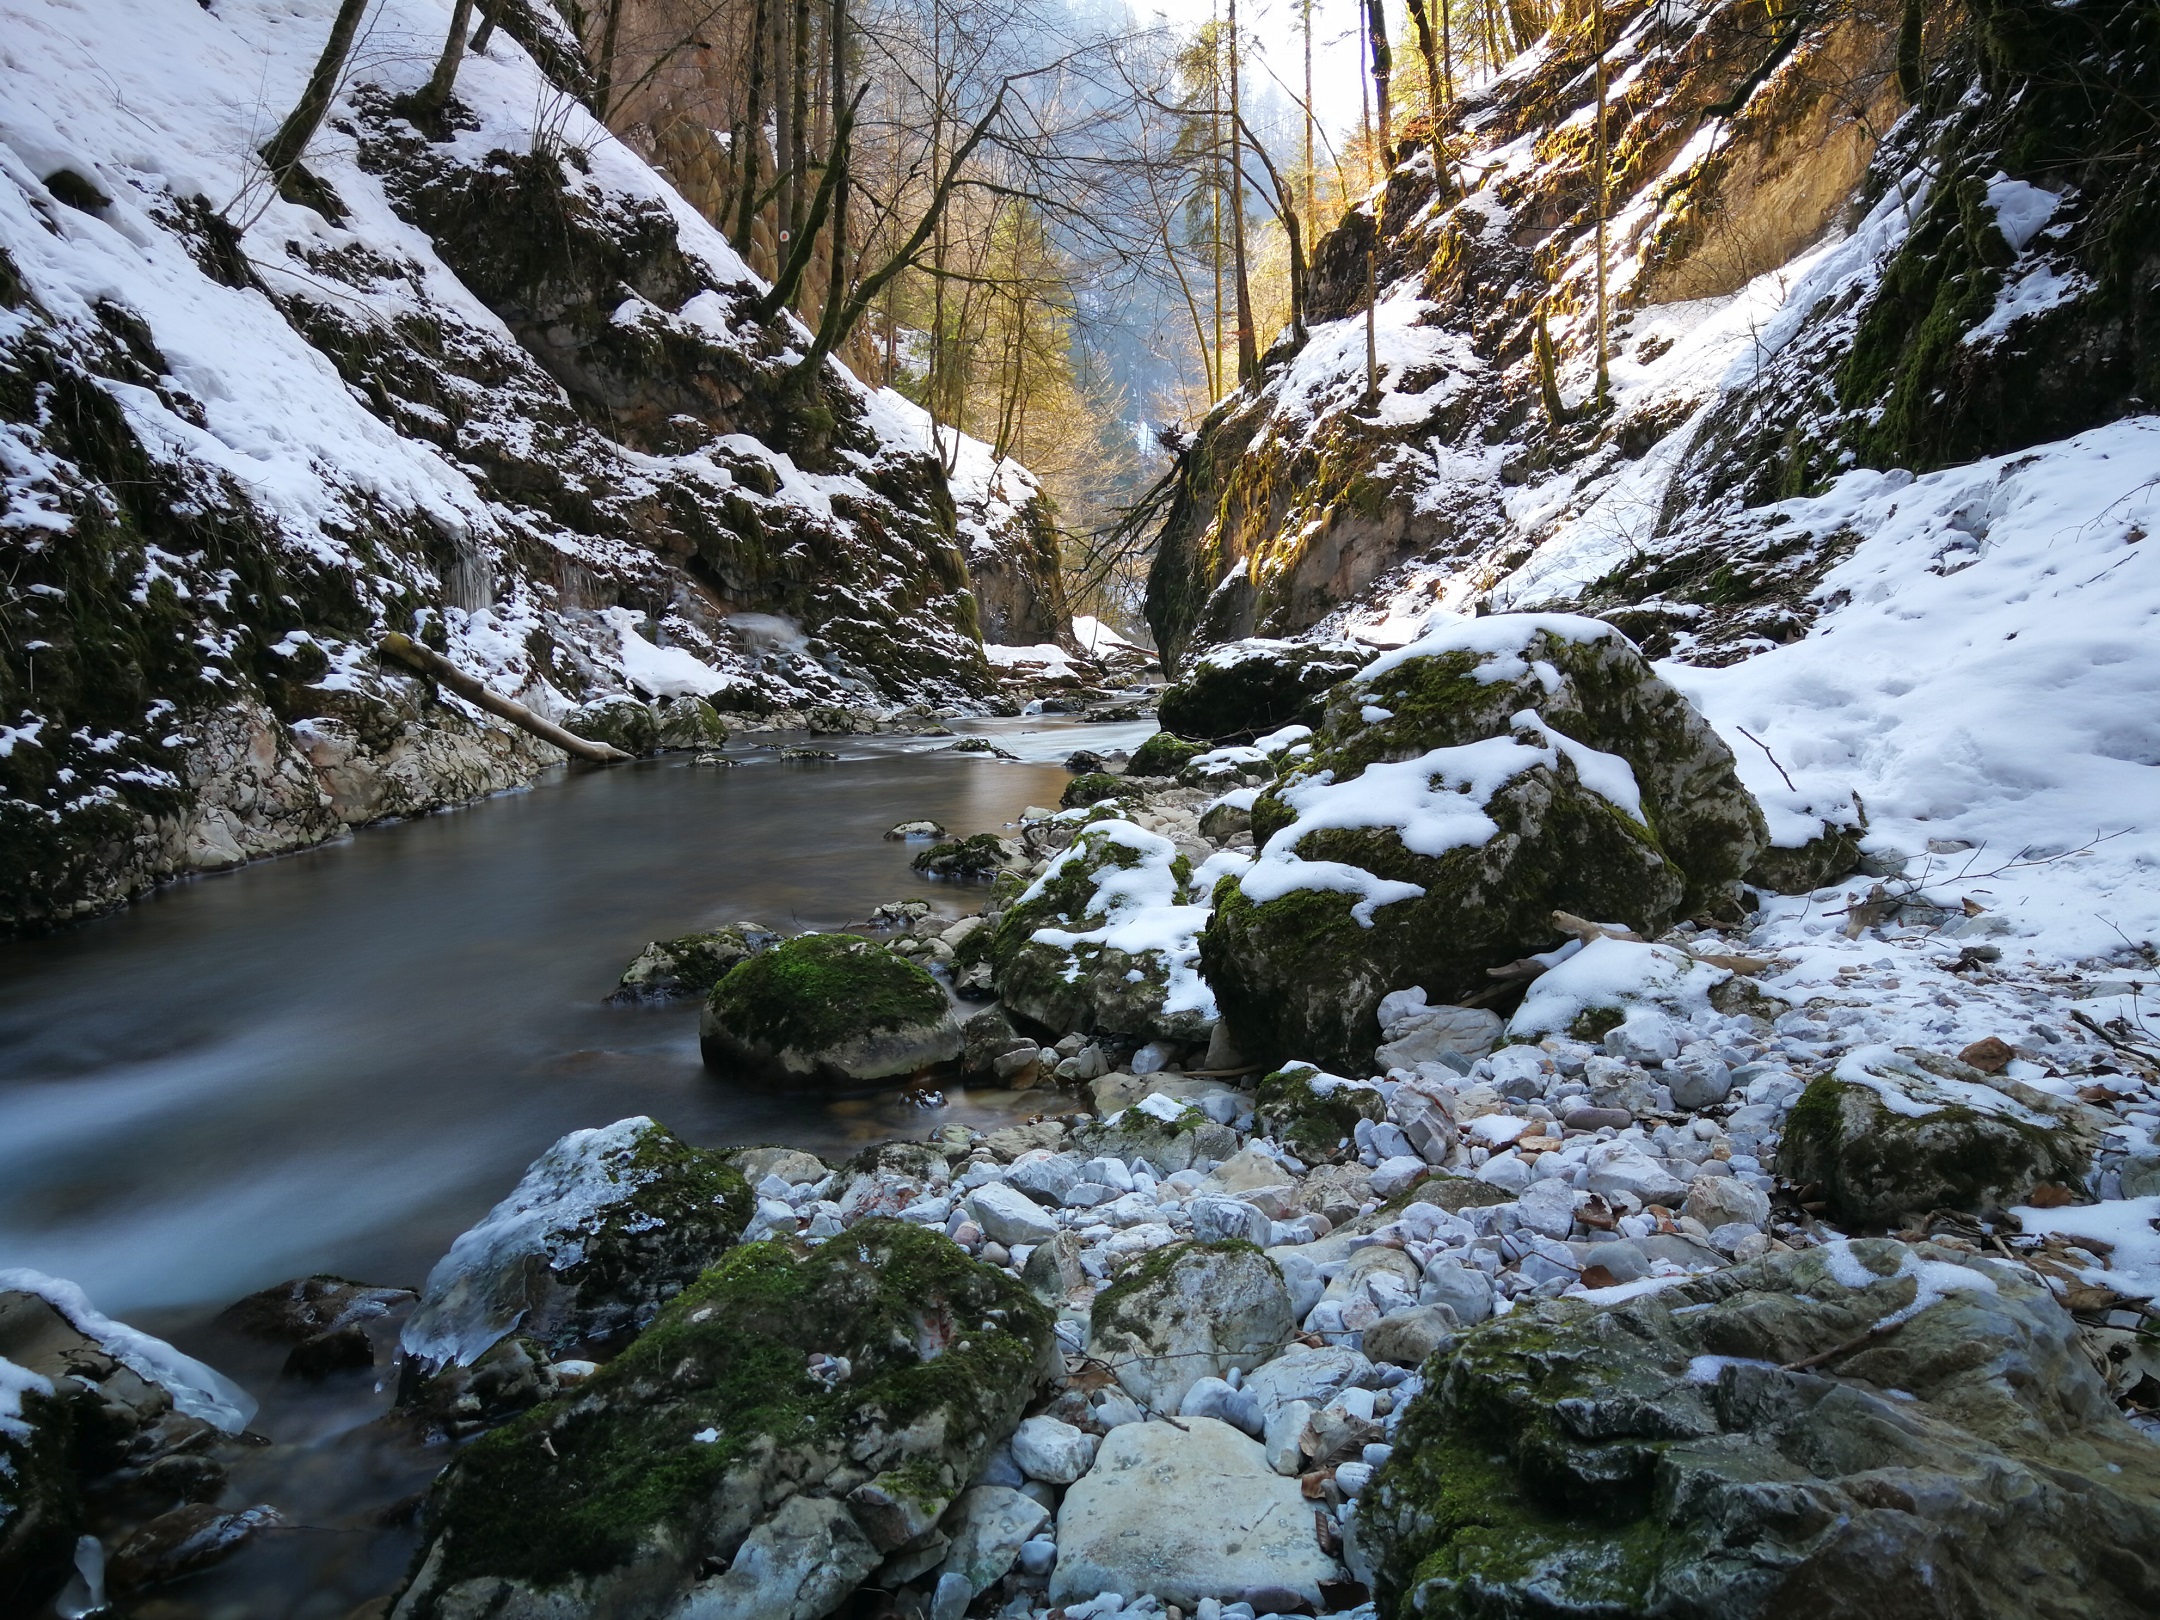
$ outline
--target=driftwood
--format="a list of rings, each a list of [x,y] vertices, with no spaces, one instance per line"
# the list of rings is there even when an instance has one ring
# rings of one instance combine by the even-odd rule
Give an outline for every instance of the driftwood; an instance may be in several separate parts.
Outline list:
[[[612,746],[579,737],[537,715],[523,705],[498,694],[433,651],[400,632],[385,635],[377,646],[380,653],[428,676],[462,698],[578,758],[593,763],[611,763],[630,759],[634,756]]]

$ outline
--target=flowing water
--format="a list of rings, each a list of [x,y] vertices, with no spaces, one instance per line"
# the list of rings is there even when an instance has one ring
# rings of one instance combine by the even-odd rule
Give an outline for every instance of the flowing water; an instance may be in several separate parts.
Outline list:
[[[980,894],[928,884],[908,870],[912,848],[881,837],[895,821],[929,816],[958,834],[1002,828],[1027,804],[1055,804],[1070,750],[1133,746],[1152,725],[1088,727],[1029,719],[976,725],[1026,762],[950,754],[921,739],[846,739],[837,763],[783,763],[772,748],[733,745],[734,769],[697,768],[684,756],[548,777],[534,790],[358,834],[337,844],[168,888],[122,912],[46,938],[0,946],[0,1267],[27,1266],[78,1281],[102,1310],[165,1334],[230,1371],[266,1402],[254,1427],[278,1443],[235,1470],[235,1488],[322,1523],[281,1533],[225,1571],[184,1583],[175,1615],[339,1617],[394,1579],[411,1534],[354,1527],[355,1513],[374,1514],[421,1488],[443,1455],[371,1422],[386,1400],[364,1374],[305,1389],[279,1383],[276,1354],[230,1340],[208,1318],[242,1294],[309,1272],[415,1286],[454,1236],[508,1190],[530,1159],[565,1132],[644,1112],[701,1146],[778,1140],[834,1155],[866,1140],[992,1118],[1024,1104],[1010,1094],[949,1092],[941,1109],[890,1098],[821,1102],[768,1097],[715,1080],[698,1062],[695,1007],[609,1008],[601,1000],[645,941],[748,918],[786,931],[846,924],[885,900],[919,897],[956,916],[976,908]]]

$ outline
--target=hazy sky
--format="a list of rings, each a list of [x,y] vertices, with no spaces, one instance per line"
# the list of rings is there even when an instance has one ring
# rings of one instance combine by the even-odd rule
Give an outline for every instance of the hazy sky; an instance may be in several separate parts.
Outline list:
[[[1355,0],[1313,0],[1314,109],[1324,132],[1331,135],[1356,127],[1360,114],[1359,79],[1360,54],[1356,30],[1360,12]],[[1272,70],[1289,100],[1302,96],[1303,64],[1302,15],[1299,0],[1239,0],[1239,30],[1249,43],[1245,72],[1257,83],[1264,83]],[[1135,10],[1143,15],[1159,15],[1174,26],[1185,28],[1204,21],[1224,4],[1220,0],[1135,0]],[[1318,156],[1326,162],[1324,146]]]

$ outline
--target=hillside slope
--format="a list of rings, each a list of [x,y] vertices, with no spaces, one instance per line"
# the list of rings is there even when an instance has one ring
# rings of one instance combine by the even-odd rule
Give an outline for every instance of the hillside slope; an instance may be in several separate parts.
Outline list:
[[[0,558],[0,923],[20,926],[102,907],[157,879],[314,842],[358,821],[423,810],[525,781],[555,754],[374,658],[381,633],[405,630],[547,715],[608,692],[707,697],[720,710],[968,705],[992,693],[954,500],[916,408],[829,365],[813,380],[793,374],[808,337],[792,318],[757,319],[758,282],[713,228],[534,63],[573,61],[575,46],[541,7],[512,6],[485,54],[467,57],[443,126],[423,132],[396,107],[427,75],[448,24],[449,0],[388,0],[372,9],[345,83],[288,196],[273,194],[254,150],[295,99],[328,31],[334,0],[3,1],[0,5]]]

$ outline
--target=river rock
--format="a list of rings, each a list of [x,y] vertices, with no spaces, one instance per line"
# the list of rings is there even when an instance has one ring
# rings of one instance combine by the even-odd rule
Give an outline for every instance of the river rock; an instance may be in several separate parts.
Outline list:
[[[1372,660],[1373,650],[1353,643],[1293,642],[1254,638],[1216,646],[1198,658],[1162,696],[1158,712],[1164,730],[1214,746],[1245,742],[1292,724],[1317,724],[1326,692]]]
[[[285,1522],[274,1508],[261,1504],[230,1511],[205,1504],[188,1504],[157,1516],[129,1535],[115,1550],[107,1567],[108,1581],[115,1592],[132,1592],[190,1575],[234,1555],[262,1532]]]
[[[1004,1183],[992,1182],[976,1189],[967,1199],[967,1210],[989,1238],[1009,1247],[1018,1244],[1039,1244],[1055,1238],[1060,1230],[1055,1220],[1039,1205],[1022,1192]]]
[[[1238,1240],[1264,1247],[1272,1233],[1273,1221],[1252,1203],[1237,1198],[1206,1196],[1193,1199],[1188,1206],[1195,1238],[1203,1242]]]
[[[1428,1006],[1420,989],[1415,1003],[1402,1007],[1393,1020],[1381,1019],[1384,1041],[1375,1054],[1375,1066],[1383,1072],[1394,1068],[1415,1069],[1419,1063],[1443,1062],[1448,1056],[1473,1061],[1490,1053],[1498,1042],[1505,1027],[1500,1017],[1488,1009],[1448,1005]]]
[[[1363,1333],[1363,1347],[1372,1360],[1417,1368],[1439,1348],[1452,1343],[1460,1322],[1450,1305],[1435,1302],[1391,1313]]]
[[[980,833],[964,839],[940,842],[916,855],[910,864],[914,870],[928,877],[960,882],[990,882],[1021,858],[1017,846],[990,833]]]
[[[1710,1230],[1732,1222],[1745,1223],[1758,1229],[1768,1225],[1771,1209],[1770,1199],[1766,1193],[1733,1177],[1704,1175],[1696,1178],[1691,1184],[1680,1213],[1699,1219]]]
[[[605,1127],[570,1133],[533,1163],[512,1193],[458,1239],[430,1272],[420,1304],[402,1329],[401,1344],[420,1369],[472,1363],[513,1329],[551,1349],[634,1334],[732,1244],[750,1217],[753,1197],[742,1176],[720,1153],[693,1148],[650,1119],[639,1115]]]
[[[1215,1001],[1197,970],[1196,934],[1207,918],[1206,896],[1195,888],[1191,865],[1170,839],[1125,820],[1107,819],[1087,825],[998,919],[988,947],[999,994],[1011,1009],[1054,1030],[1195,1042],[1205,1040],[1216,1019]]]
[[[1219,1162],[1240,1150],[1236,1130],[1208,1118],[1197,1106],[1185,1105],[1174,1111],[1152,1112],[1140,1105],[1125,1110],[1114,1118],[1085,1125],[1073,1134],[1076,1147],[1091,1156],[1104,1156],[1123,1162],[1145,1160],[1159,1176],[1173,1174],[1202,1161]]]
[[[1493,1284],[1485,1273],[1452,1257],[1442,1256],[1434,1259],[1426,1266],[1418,1292],[1420,1303],[1445,1305],[1462,1325],[1473,1326],[1493,1315]]]
[[[1372,1574],[1382,1613],[1426,1615],[1687,1613],[1749,1620],[1776,1615],[2128,1616],[2153,1612],[2160,1584],[2143,1553],[2160,1533],[2160,1447],[2121,1418],[2082,1350],[2077,1327],[2031,1271],[1933,1245],[1867,1239],[1761,1258],[1608,1307],[1569,1299],[1526,1303],[1502,1323],[1461,1338],[1405,1412],[1392,1453],[1359,1504],[1354,1561]]]
[[[218,1324],[237,1334],[291,1345],[284,1370],[288,1376],[319,1378],[332,1372],[373,1366],[376,1348],[366,1325],[417,1302],[418,1295],[407,1289],[372,1287],[329,1275],[295,1279],[248,1296],[221,1313]]]
[[[1056,1361],[1050,1317],[1017,1282],[973,1261],[940,1234],[909,1223],[875,1218],[799,1258],[778,1242],[735,1249],[672,1303],[649,1331],[574,1391],[479,1439],[453,1460],[430,1500],[427,1544],[393,1613],[404,1620],[486,1613],[510,1620],[577,1614],[671,1613],[810,1616],[827,1612],[879,1561],[872,1526],[892,1532],[891,1514],[868,1500],[861,1520],[839,1500],[864,1482],[941,1512],[1013,1425]]]
[[[965,1582],[971,1599],[998,1580],[1011,1568],[1022,1546],[1050,1520],[1049,1508],[1023,1492],[1003,1485],[979,1485],[964,1492],[954,1504],[941,1527],[951,1539],[942,1574],[946,1578],[957,1576]]]
[[[684,695],[658,698],[655,707],[655,745],[659,750],[694,751],[722,748],[729,738],[728,729],[713,706],[703,698]]]
[[[1833,1076],[1811,1082],[1786,1119],[1777,1155],[1778,1172],[1798,1186],[1818,1185],[1834,1216],[1852,1222],[1893,1222],[1907,1212],[1947,1208],[1983,1213],[2026,1201],[2041,1182],[2077,1185],[2089,1167],[2095,1135],[2084,1111],[2036,1090],[1938,1058],[1934,1065],[1949,1072],[1937,1075],[1910,1056],[1879,1047],[1850,1055]]]
[[[848,1091],[902,1082],[960,1057],[963,1046],[962,1030],[943,989],[926,969],[883,946],[847,933],[798,936],[739,964],[716,986],[706,1003],[700,1027],[701,1049],[708,1069],[766,1086]]]
[[[627,694],[608,694],[576,706],[563,715],[560,722],[564,729],[586,740],[607,744],[635,757],[651,753],[658,745],[658,719],[652,707]]]
[[[1207,1244],[1177,1243],[1160,1248],[1132,1267],[1098,1295],[1093,1305],[1089,1353],[1106,1364],[1131,1397],[1153,1412],[1174,1412],[1190,1384],[1204,1376],[1220,1376],[1233,1367],[1254,1368],[1280,1352],[1294,1328],[1288,1292],[1278,1269],[1264,1254],[1244,1243]]]
[[[1095,1437],[1057,1418],[1041,1415],[1025,1419],[1017,1428],[1010,1443],[1014,1461],[1028,1478],[1055,1485],[1067,1485],[1078,1479],[1092,1463],[1097,1443]]]
[[[1356,1132],[1359,1122],[1386,1119],[1386,1100],[1376,1085],[1323,1073],[1310,1064],[1293,1064],[1265,1076],[1257,1086],[1254,1127],[1306,1162],[1344,1162],[1357,1156]]]
[[[779,942],[782,936],[752,923],[738,923],[725,928],[649,943],[624,972],[608,1000],[617,1005],[675,1000],[706,995],[734,966]]]
[[[1261,1444],[1216,1419],[1197,1417],[1168,1423],[1129,1424],[1110,1431],[1089,1474],[1067,1492],[1058,1514],[1058,1557],[1047,1596],[1054,1605],[1070,1605],[1106,1592],[1147,1593],[1191,1611],[1205,1598],[1232,1601],[1271,1587],[1287,1595],[1283,1606],[1322,1607],[1320,1583],[1340,1578],[1339,1565],[1322,1551],[1314,1534],[1313,1505],[1305,1500],[1297,1481],[1270,1470]]]
[[[1766,837],[1762,813],[1739,780],[1727,745],[1610,625],[1565,615],[1519,614],[1452,622],[1379,659],[1333,694],[1310,754],[1260,794],[1251,811],[1260,857],[1222,896],[1201,943],[1202,964],[1240,1048],[1263,1060],[1297,1056],[1334,1066],[1364,1063],[1379,1044],[1378,1002],[1398,985],[1412,984],[1454,1002],[1490,988],[1487,970],[1558,944],[1554,910],[1621,922],[1652,936],[1688,910],[1736,907],[1735,886]],[[1374,806],[1395,806],[1373,826]]]
[[[1598,1143],[1585,1154],[1587,1190],[1610,1197],[1625,1196],[1641,1204],[1656,1204],[1677,1208],[1689,1189],[1638,1144],[1621,1138]]]

